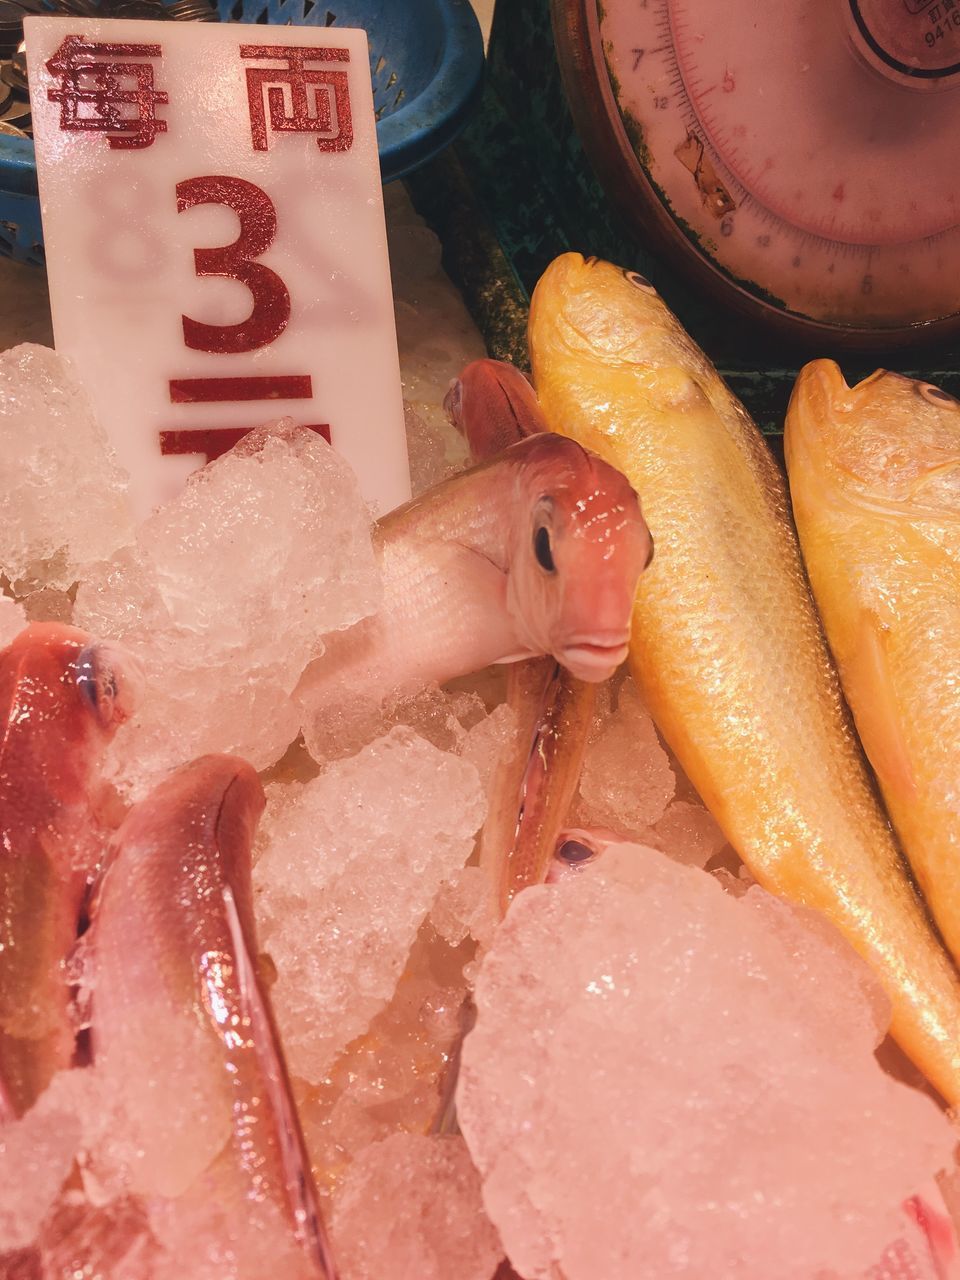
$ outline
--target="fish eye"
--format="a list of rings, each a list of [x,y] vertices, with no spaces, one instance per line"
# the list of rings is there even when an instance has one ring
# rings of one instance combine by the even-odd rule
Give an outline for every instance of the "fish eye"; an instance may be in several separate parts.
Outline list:
[[[567,839],[556,849],[556,857],[562,861],[572,865],[580,864],[595,857],[595,851],[583,842],[575,839]]]
[[[954,405],[960,404],[957,398],[937,387],[932,384],[918,384],[918,391],[922,398],[934,404],[942,404],[944,403]]]
[[[636,287],[647,293],[656,294],[656,290],[649,280],[648,280],[636,271],[624,270],[624,276],[627,281]]]
[[[556,567],[552,553],[550,533],[546,526],[540,525],[535,531],[533,541],[535,556],[540,566],[546,571],[550,573],[556,572]]]
[[[98,643],[86,646],[78,656],[75,663],[75,679],[81,697],[103,728],[122,723],[132,713],[138,700],[139,684],[138,680],[139,668],[132,658],[110,645]]]
[[[442,401],[442,405],[449,422],[458,429],[462,421],[463,382],[459,377],[451,380]]]

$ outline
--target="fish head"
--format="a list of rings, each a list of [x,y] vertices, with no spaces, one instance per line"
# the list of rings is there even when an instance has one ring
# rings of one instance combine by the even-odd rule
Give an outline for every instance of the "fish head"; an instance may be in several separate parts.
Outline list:
[[[833,360],[819,359],[804,366],[797,380],[788,411],[785,445],[789,466],[794,475],[802,468],[817,477],[816,490],[922,519],[960,512],[960,401],[933,385],[881,369],[850,388]]]
[[[636,494],[622,473],[568,438],[547,432],[516,445],[518,498],[510,538],[507,607],[531,652],[551,654],[578,679],[596,683],[609,677],[627,655],[632,608],[638,579],[652,558],[653,544]]]
[[[564,253],[550,264],[536,286],[531,303],[529,329],[535,379],[540,387],[540,364],[561,368],[569,360],[583,359],[608,371],[641,372],[655,380],[658,396],[671,395],[670,381],[678,381],[677,393],[682,394],[690,388],[690,370],[709,373],[704,358],[650,282],[638,273],[596,258],[585,258],[578,253]]]
[[[0,657],[4,702],[20,728],[35,741],[48,739],[52,750],[58,743],[63,750],[105,742],[135,710],[142,686],[142,672],[135,659],[113,643],[96,640],[77,628],[53,622],[32,624],[19,634]]]
[[[533,387],[521,371],[507,362],[484,358],[470,362],[462,371],[459,377],[451,381],[443,402],[449,422],[465,437],[475,461],[485,460],[527,436],[548,429],[540,411]]]

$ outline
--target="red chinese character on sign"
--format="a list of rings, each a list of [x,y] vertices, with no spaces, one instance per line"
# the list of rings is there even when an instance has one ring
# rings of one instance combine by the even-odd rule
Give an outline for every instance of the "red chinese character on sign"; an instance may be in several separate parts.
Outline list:
[[[157,134],[167,130],[166,121],[156,118],[156,107],[169,102],[167,93],[154,89],[154,68],[147,62],[118,60],[160,58],[161,45],[116,43],[85,43],[82,35],[67,36],[46,66],[50,74],[60,77],[60,88],[48,90],[48,99],[61,104],[60,130],[106,133],[111,148],[139,149],[151,146]]]
[[[251,130],[255,150],[268,150],[268,125],[275,133],[316,133],[320,151],[344,152],[352,146],[353,138],[347,72],[342,70],[307,68],[305,62],[349,62],[349,51],[342,48],[244,45],[240,47],[241,59],[279,60],[287,65],[276,67],[247,67],[246,74]]]

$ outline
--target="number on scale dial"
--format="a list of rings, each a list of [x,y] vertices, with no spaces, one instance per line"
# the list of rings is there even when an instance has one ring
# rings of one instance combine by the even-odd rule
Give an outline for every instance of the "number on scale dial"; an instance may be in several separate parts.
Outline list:
[[[955,120],[960,101],[960,0],[798,0],[776,6],[749,0],[716,0],[708,6],[689,0],[554,0],[558,51],[575,118],[608,191],[643,236],[733,307],[796,337],[832,334],[864,348],[942,337],[960,330],[960,169],[953,161]]]

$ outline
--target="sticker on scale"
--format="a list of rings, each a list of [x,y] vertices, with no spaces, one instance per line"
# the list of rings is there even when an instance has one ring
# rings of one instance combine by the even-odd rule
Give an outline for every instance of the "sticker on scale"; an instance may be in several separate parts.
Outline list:
[[[188,473],[228,449],[248,430],[285,415],[325,436],[357,472],[364,496],[382,514],[410,497],[399,367],[366,36],[357,30],[29,16],[25,29],[40,196],[56,349],[75,361],[99,417],[131,477],[135,502],[142,517],[179,489]]]

